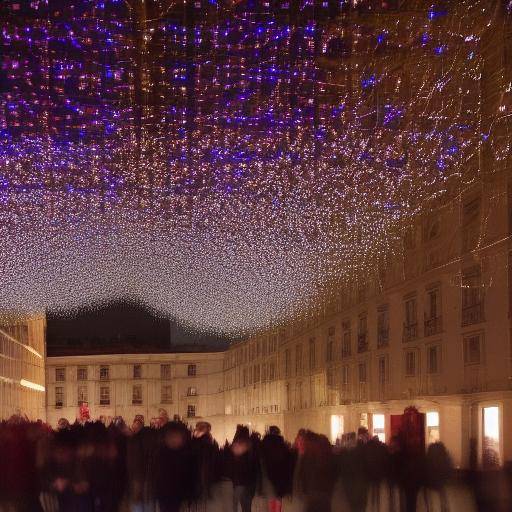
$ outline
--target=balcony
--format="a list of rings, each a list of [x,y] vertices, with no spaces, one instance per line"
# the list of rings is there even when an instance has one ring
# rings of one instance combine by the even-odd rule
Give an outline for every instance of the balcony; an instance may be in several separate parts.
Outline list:
[[[484,303],[478,303],[467,307],[463,307],[462,312],[462,327],[475,324],[480,323],[484,321]]]
[[[367,333],[360,333],[358,334],[357,343],[357,349],[358,353],[366,352],[368,350],[368,346]]]
[[[379,329],[377,333],[377,347],[379,348],[387,346],[389,342],[389,329]]]
[[[403,342],[408,342],[413,340],[417,338],[418,336],[418,325],[419,324],[416,323],[412,324],[404,324],[403,329]]]
[[[442,331],[442,316],[425,319],[424,324],[424,332],[425,336],[429,336],[437,334]]]

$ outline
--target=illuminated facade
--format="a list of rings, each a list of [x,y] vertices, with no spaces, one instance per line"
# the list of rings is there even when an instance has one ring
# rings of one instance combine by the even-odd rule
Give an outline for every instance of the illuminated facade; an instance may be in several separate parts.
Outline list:
[[[445,205],[416,223],[377,280],[364,283],[342,295],[332,311],[321,311],[316,319],[252,338],[234,346],[226,353],[225,370],[226,429],[229,434],[238,422],[248,422],[260,431],[272,423],[279,424],[288,438],[293,438],[299,428],[309,427],[334,439],[363,425],[387,442],[395,431],[394,423],[407,407],[414,406],[424,415],[425,442],[439,439],[445,443],[458,466],[485,465],[497,460],[502,464],[512,459],[512,355],[510,313],[511,304],[510,185],[506,174],[485,184],[468,188],[457,201]]]
[[[17,320],[0,325],[0,419],[6,419],[15,414],[25,415],[32,420],[45,418],[45,375],[44,371],[45,355],[45,316],[36,316],[23,320]]]

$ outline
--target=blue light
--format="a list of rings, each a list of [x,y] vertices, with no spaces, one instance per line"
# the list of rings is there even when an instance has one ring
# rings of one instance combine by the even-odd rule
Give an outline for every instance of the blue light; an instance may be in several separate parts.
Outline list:
[[[376,78],[374,74],[371,75],[362,79],[361,81],[361,85],[364,91],[365,90],[371,88],[375,85],[376,81]]]

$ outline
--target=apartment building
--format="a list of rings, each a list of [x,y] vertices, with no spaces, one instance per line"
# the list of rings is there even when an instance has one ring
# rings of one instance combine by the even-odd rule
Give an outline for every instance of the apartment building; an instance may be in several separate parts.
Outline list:
[[[455,200],[443,205],[418,220],[405,235],[401,247],[388,261],[392,262],[379,276],[342,293],[332,311],[323,311],[315,318],[251,338],[229,348],[224,363],[226,430],[231,433],[238,422],[248,422],[260,431],[270,424],[278,424],[288,438],[293,438],[300,427],[307,427],[328,435],[333,442],[345,432],[355,431],[361,424],[385,442],[397,434],[405,410],[417,410],[419,434],[426,443],[441,439],[447,445],[457,466],[486,465],[512,460],[512,389],[510,269],[510,210],[506,177],[502,175],[469,189]]]

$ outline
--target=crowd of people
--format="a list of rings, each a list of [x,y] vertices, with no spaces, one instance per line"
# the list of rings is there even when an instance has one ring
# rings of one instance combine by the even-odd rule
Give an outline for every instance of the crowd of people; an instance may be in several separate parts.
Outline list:
[[[63,418],[54,431],[42,422],[29,422],[18,417],[0,424],[0,512],[163,512],[224,510],[228,512],[250,512],[255,509],[255,500],[270,512],[457,512],[471,512],[476,510],[475,496],[467,482],[454,478],[450,457],[442,443],[431,444],[426,450],[412,449],[406,440],[397,436],[387,445],[370,436],[365,428],[344,437],[335,447],[324,435],[300,429],[292,445],[284,439],[278,427],[272,425],[263,437],[242,424],[238,426],[232,442],[220,447],[212,436],[210,424],[200,421],[192,429],[180,420],[166,421],[156,426],[145,426],[143,417],[137,416],[130,427],[119,417],[109,425],[90,421],[71,424]],[[229,489],[229,504],[220,506],[216,502],[219,489]]]

